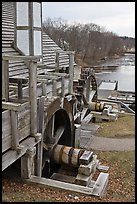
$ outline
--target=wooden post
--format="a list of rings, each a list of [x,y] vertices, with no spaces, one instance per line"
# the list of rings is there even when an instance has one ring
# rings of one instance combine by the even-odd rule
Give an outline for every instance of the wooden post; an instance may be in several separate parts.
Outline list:
[[[64,97],[65,95],[65,78],[66,77],[62,76],[61,87],[61,96]]]
[[[55,72],[59,72],[59,52],[56,52],[55,65]]]
[[[12,138],[11,145],[12,149],[16,149],[19,145],[18,132],[17,121],[18,123],[18,115],[17,111],[15,111],[11,110],[11,126],[12,136],[11,140]]]
[[[30,105],[30,113],[31,125],[30,129],[31,127],[31,135],[34,136],[36,135],[37,131],[37,63],[34,61],[30,61],[29,68],[29,89]]]
[[[2,98],[6,100],[7,102],[9,99],[9,61],[7,60],[2,60]]]
[[[54,78],[52,81],[52,94],[53,96],[57,96],[57,82]]]
[[[90,98],[89,100],[90,92],[90,77],[88,77],[86,84],[86,99],[89,103]]]
[[[74,62],[74,52],[70,51],[69,53],[68,51],[69,57],[69,78],[70,76],[69,81],[69,93],[72,94],[73,94],[73,87],[74,73],[74,64],[73,66]]]
[[[43,96],[47,96],[47,92],[46,88],[48,80],[46,78],[44,82],[42,82],[42,94]]]
[[[18,99],[22,99],[22,79],[19,79],[18,82]]]
[[[80,148],[80,139],[81,129],[81,125],[79,125],[75,124],[75,148]]]
[[[37,149],[36,154],[36,175],[40,177],[41,177],[42,173],[42,164],[43,148],[43,139],[44,123],[44,103],[45,97],[42,96],[39,100],[38,98],[38,132],[42,134],[41,141],[37,144],[36,149]]]
[[[25,152],[27,153],[21,157],[21,177],[26,179],[31,177],[31,175],[34,175],[34,157],[36,153],[36,147],[33,147],[29,149]]]

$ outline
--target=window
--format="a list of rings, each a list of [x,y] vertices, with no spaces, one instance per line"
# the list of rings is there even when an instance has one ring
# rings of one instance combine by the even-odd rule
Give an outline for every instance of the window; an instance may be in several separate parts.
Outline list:
[[[41,27],[41,7],[40,3],[36,2],[33,2],[33,23],[34,27]]]
[[[29,55],[29,31],[27,30],[17,30],[17,45],[20,50],[26,55]]]
[[[28,26],[29,25],[28,10],[28,3],[26,2],[17,2],[16,6],[17,14],[17,18],[16,16],[17,20],[17,26]]]
[[[15,19],[16,19],[15,26],[15,43],[18,48],[26,55],[41,55],[42,57],[42,26],[41,28],[42,22],[42,3],[40,2],[15,2],[16,6],[15,5],[16,10],[16,14]]]

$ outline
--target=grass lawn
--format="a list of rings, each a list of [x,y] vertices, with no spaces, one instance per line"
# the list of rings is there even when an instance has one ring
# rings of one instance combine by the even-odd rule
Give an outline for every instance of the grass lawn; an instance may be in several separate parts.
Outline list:
[[[96,135],[99,136],[103,137],[120,138],[134,138],[135,136],[135,116],[127,115],[124,116],[117,119],[119,120],[108,122],[106,121],[102,122],[95,123],[97,124],[101,127],[97,130]]]

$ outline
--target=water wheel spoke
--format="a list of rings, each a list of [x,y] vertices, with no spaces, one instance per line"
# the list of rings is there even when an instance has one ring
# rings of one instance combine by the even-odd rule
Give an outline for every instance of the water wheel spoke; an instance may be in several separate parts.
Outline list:
[[[56,131],[54,135],[55,141],[56,139],[55,143],[57,143],[59,139],[60,139],[64,132],[65,128],[64,126],[60,126]]]

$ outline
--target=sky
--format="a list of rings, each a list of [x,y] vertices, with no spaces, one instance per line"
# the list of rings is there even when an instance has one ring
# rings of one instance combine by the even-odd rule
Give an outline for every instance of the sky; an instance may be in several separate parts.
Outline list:
[[[119,36],[122,36],[135,37],[135,2],[42,2],[42,9],[43,21],[48,17],[55,20],[56,19],[60,18],[64,20],[68,23],[93,23],[98,25],[102,27],[107,31],[113,32]]]

